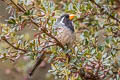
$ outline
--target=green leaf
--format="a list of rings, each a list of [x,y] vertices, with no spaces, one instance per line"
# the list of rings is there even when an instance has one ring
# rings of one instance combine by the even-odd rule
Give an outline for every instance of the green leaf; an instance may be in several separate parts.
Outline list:
[[[85,37],[88,37],[89,36],[89,32],[87,31],[85,31],[84,34]]]
[[[85,39],[84,44],[84,45],[88,45],[89,41],[88,43],[88,39]]]
[[[16,24],[16,21],[14,19],[10,19],[8,22],[8,24]]]
[[[102,52],[104,50],[104,46],[98,46],[98,50],[100,50]]]
[[[75,80],[82,80],[82,79],[79,75],[78,79]]]
[[[110,43],[110,39],[108,38],[106,38],[106,43],[110,44],[108,43]]]
[[[100,59],[101,61],[102,55],[101,53],[97,53],[96,57],[99,61]]]
[[[26,11],[24,14],[25,16],[29,16],[31,14],[30,10]]]
[[[84,56],[86,56],[90,55],[90,51],[88,50],[87,50],[84,52]]]
[[[19,18],[20,22],[22,19],[22,17],[20,15]]]

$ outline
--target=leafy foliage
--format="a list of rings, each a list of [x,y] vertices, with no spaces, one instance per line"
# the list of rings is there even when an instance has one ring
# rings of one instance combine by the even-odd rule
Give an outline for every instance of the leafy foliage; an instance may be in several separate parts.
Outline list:
[[[120,78],[120,26],[119,15],[118,8],[119,10],[118,1],[116,0],[62,0],[14,0],[6,1],[8,0],[4,1],[7,3],[11,3],[8,7],[9,12],[11,15],[8,20],[6,25],[2,26],[2,32],[0,35],[2,42],[7,42],[6,46],[4,45],[0,51],[1,60],[9,59],[15,61],[20,58],[19,57],[23,55],[27,56],[31,56],[32,59],[36,59],[37,56],[44,53],[46,58],[50,53],[49,63],[50,61],[52,69],[48,71],[51,72],[54,76],[55,74],[55,78],[61,78],[67,80],[119,80]],[[69,49],[65,47],[64,48],[66,49],[63,49],[63,45],[55,38],[55,34],[53,29],[52,27],[54,24],[57,18],[57,16],[59,16],[64,13],[72,13],[76,15],[76,17],[74,20],[74,24],[76,32],[76,38],[77,38],[74,45],[75,46],[73,49]],[[53,43],[53,45],[49,45],[49,43]]]

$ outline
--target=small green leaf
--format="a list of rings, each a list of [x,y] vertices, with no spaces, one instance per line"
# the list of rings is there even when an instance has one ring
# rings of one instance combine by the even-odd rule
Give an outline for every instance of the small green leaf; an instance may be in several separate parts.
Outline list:
[[[85,41],[85,45],[89,45],[87,44],[89,43],[87,39],[85,39],[84,43]]]
[[[85,37],[88,37],[89,36],[89,32],[87,31],[85,31],[84,34]]]
[[[20,15],[19,18],[20,22],[22,19],[22,17]]]
[[[110,44],[108,43],[110,43],[110,39],[108,38],[106,38],[106,43]]]
[[[31,14],[30,10],[26,11],[24,14],[25,16],[29,16]]]
[[[104,46],[98,46],[98,50],[100,50],[102,52],[104,50]]]
[[[97,53],[96,58],[100,60],[101,60],[102,56],[102,54],[101,53]]]
[[[16,21],[14,19],[10,19],[8,22],[8,24],[16,24]]]
[[[80,76],[79,76],[77,80],[82,80]]]

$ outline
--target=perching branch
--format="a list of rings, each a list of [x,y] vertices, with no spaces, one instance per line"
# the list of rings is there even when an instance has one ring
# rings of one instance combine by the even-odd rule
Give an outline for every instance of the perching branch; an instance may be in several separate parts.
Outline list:
[[[45,28],[41,28],[41,31],[47,35],[48,36],[55,40],[58,46],[60,46],[63,50],[64,48],[64,47],[61,42],[50,33],[48,33],[48,32]],[[13,0],[10,0],[13,5],[17,7],[16,8],[20,10],[21,12],[25,13],[27,11],[23,8],[25,7],[20,6],[16,4],[15,4]],[[38,23],[37,25],[37,23],[33,21],[33,19],[29,16],[30,19],[32,23],[36,25],[38,28],[41,27],[41,25],[40,27]]]
[[[57,42],[57,46],[58,45],[62,48],[64,49],[64,47],[61,42],[50,33],[47,32],[46,28],[43,29],[42,27],[41,29],[45,34],[46,32],[46,35],[50,37],[56,41]],[[35,23],[31,18],[31,22],[38,27],[39,27],[39,24]]]

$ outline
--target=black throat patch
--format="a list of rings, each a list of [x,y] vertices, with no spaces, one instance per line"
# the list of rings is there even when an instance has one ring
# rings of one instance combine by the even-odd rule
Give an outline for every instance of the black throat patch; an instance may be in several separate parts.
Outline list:
[[[69,28],[73,33],[74,31],[74,27],[71,20],[69,20],[69,18],[64,17],[63,22],[67,28]]]

